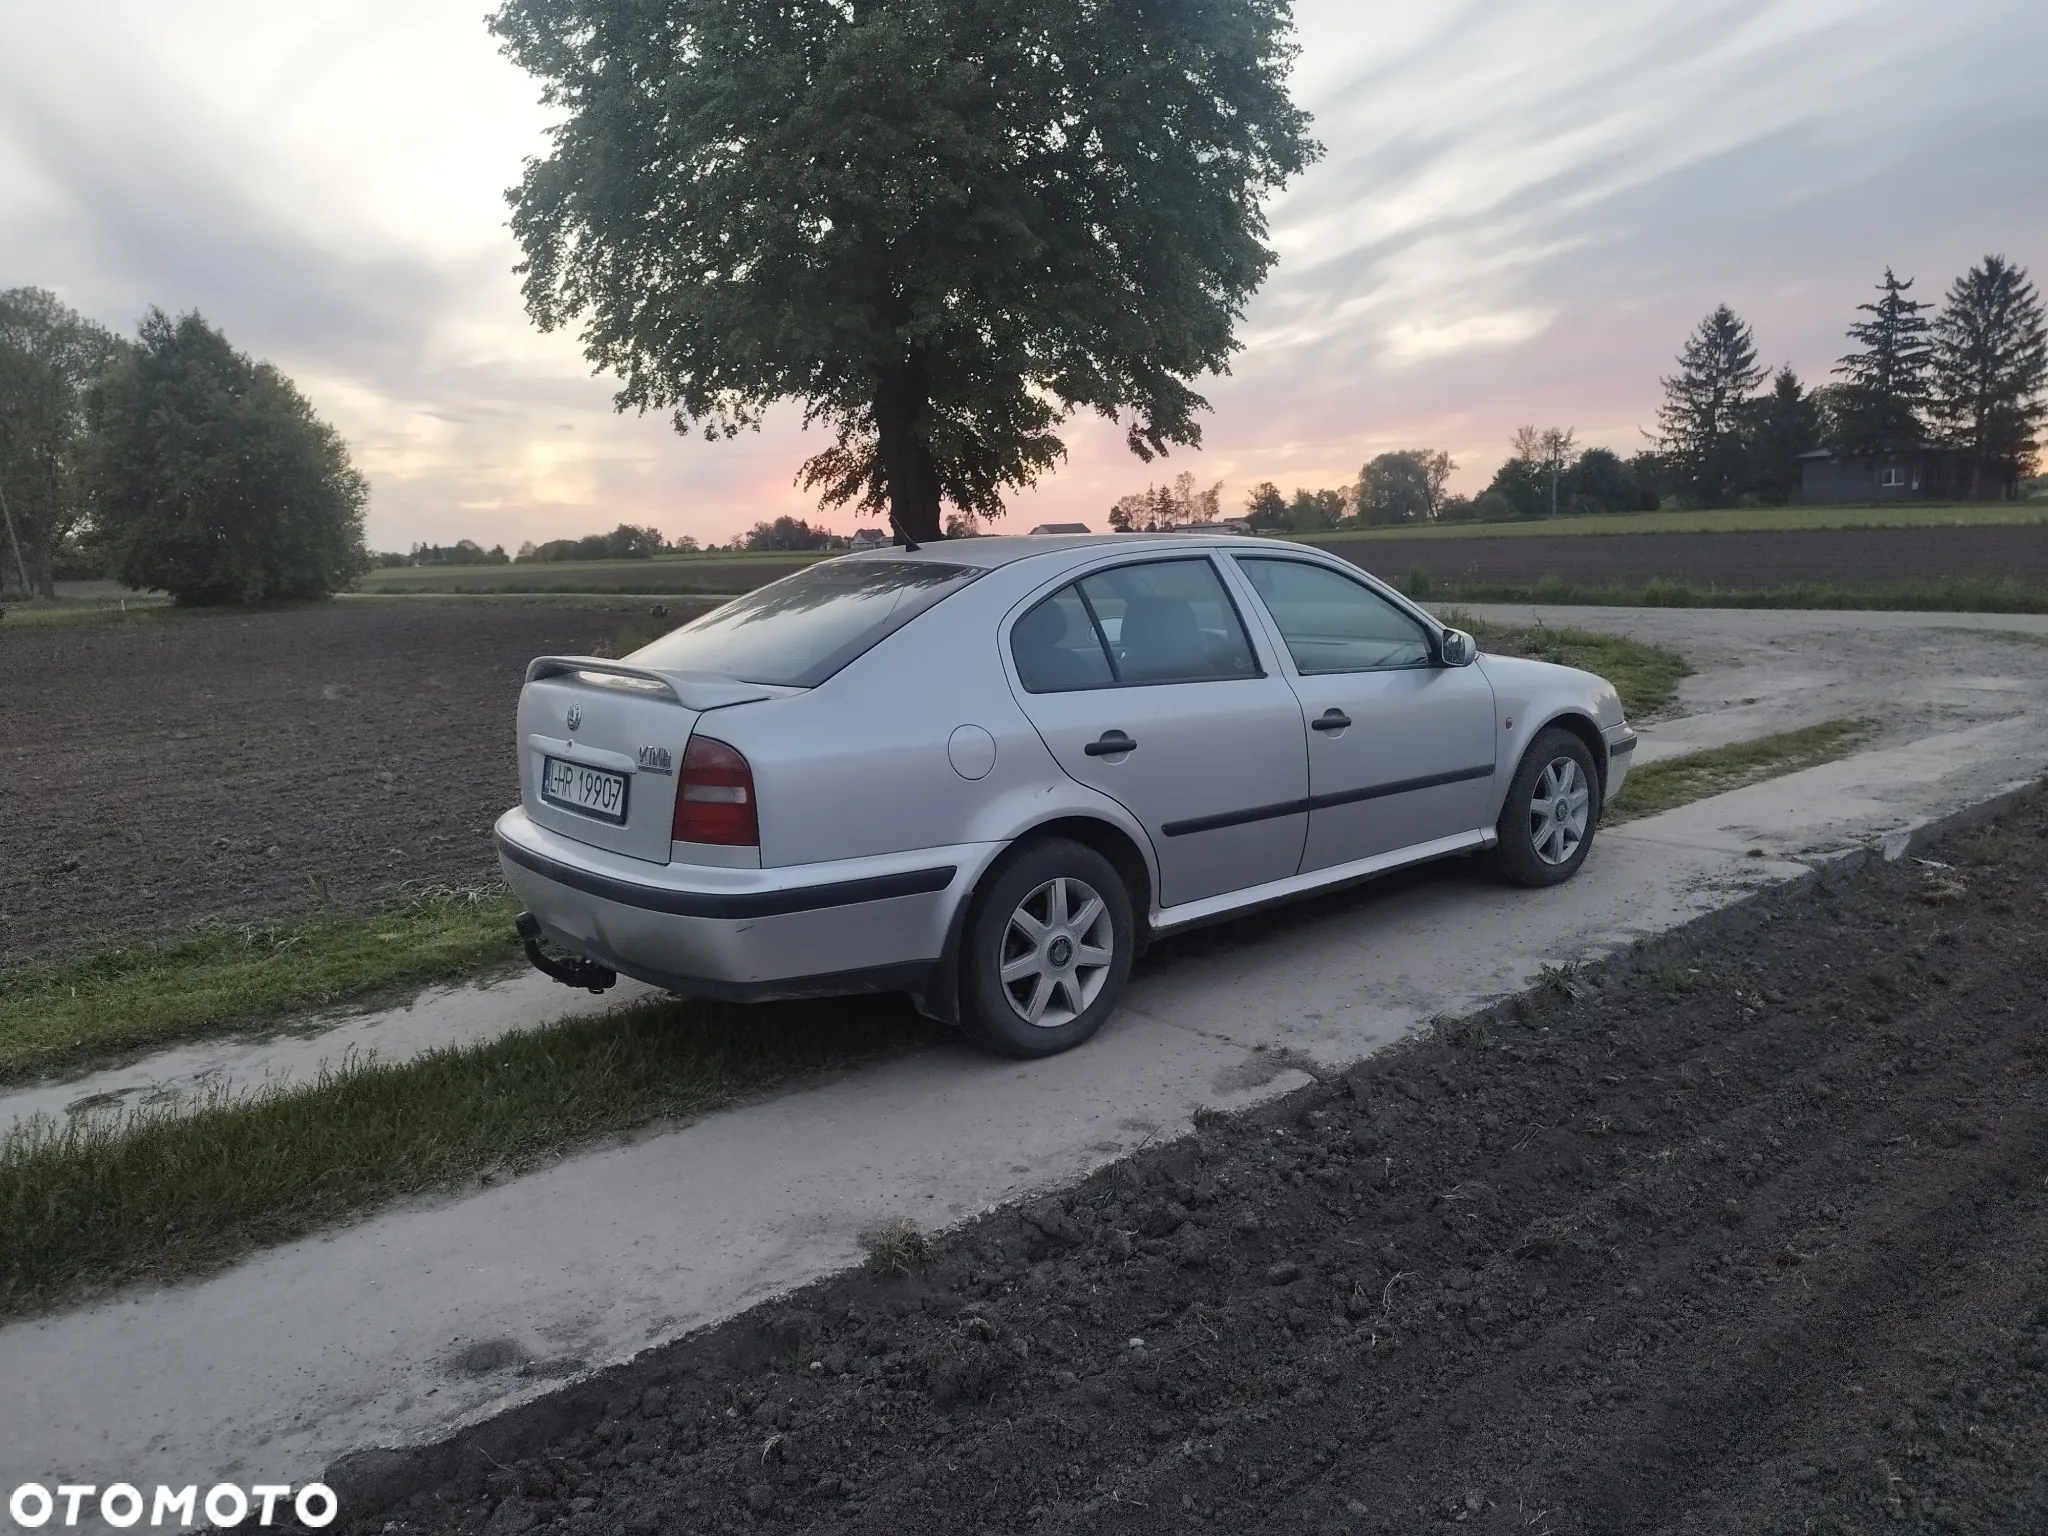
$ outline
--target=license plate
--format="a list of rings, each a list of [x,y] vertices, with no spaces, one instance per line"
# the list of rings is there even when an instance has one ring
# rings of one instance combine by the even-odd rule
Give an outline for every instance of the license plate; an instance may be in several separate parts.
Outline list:
[[[614,823],[624,824],[627,818],[627,775],[549,756],[545,757],[540,796],[548,802]]]

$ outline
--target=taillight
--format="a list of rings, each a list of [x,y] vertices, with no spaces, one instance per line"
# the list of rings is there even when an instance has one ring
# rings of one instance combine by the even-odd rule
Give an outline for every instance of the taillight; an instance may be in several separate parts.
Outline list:
[[[676,841],[732,846],[755,846],[760,842],[751,768],[743,755],[727,743],[699,735],[691,736],[682,759],[671,836]]]

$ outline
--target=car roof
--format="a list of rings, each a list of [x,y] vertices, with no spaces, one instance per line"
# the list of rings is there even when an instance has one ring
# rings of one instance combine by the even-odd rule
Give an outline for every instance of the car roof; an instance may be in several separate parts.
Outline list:
[[[841,557],[849,560],[916,559],[993,569],[1028,558],[1100,547],[1131,553],[1228,547],[1272,550],[1277,544],[1286,547],[1291,541],[1192,530],[1184,533],[1148,534],[1005,535],[943,540],[922,544],[913,553],[895,545]]]

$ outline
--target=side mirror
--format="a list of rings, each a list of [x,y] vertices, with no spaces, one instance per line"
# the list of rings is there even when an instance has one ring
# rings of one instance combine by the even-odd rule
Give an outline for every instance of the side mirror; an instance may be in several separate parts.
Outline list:
[[[1474,638],[1466,632],[1455,629],[1445,629],[1441,641],[1441,656],[1444,666],[1461,667],[1469,665],[1477,658],[1477,647]]]

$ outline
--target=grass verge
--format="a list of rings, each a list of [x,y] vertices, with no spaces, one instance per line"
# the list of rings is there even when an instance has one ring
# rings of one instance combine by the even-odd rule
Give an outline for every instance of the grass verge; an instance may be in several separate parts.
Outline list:
[[[1642,765],[1631,770],[1603,819],[1610,824],[1628,821],[1832,761],[1847,755],[1871,735],[1876,724],[1868,719],[1844,718]]]
[[[1492,583],[1444,580],[1417,566],[1392,583],[1414,599],[1432,602],[1515,602],[1589,606],[1861,610],[2012,613],[2048,613],[2048,587],[1989,577],[1950,577],[1924,581],[1860,585],[1813,583],[1754,589],[1720,588],[1656,579],[1639,586],[1606,586],[1579,583],[1551,574],[1531,583]]]
[[[386,989],[463,976],[518,958],[512,925],[518,905],[504,889],[430,887],[376,913],[326,911],[288,920],[211,927],[174,940],[93,950],[80,955],[13,966],[0,973],[0,1082],[235,1027],[259,1024],[284,1013],[360,999]]]
[[[1320,544],[1512,537],[1574,537],[1645,533],[1806,532],[1899,528],[2034,525],[2048,524],[2048,511],[2038,501],[1986,503],[1891,503],[1858,506],[1822,505],[1651,511],[1483,522],[1458,522],[1294,535],[1303,542]]]
[[[523,1172],[576,1146],[664,1118],[696,1114],[792,1081],[936,1042],[944,1031],[892,1000],[872,999],[834,1005],[795,1004],[745,1010],[662,1001],[437,1052],[394,1065],[354,1059],[311,1084],[227,1096],[187,1112],[139,1109],[119,1119],[36,1120],[0,1139],[0,1317],[43,1309],[122,1282],[193,1275],[397,1198]]]
[[[1632,638],[1567,626],[1510,626],[1487,622],[1454,607],[1437,610],[1442,622],[1473,634],[1485,650],[1502,655],[1521,656],[1578,668],[1603,676],[1614,684],[1630,719],[1647,717],[1670,702],[1680,681],[1693,671],[1683,657],[1669,649]]]

